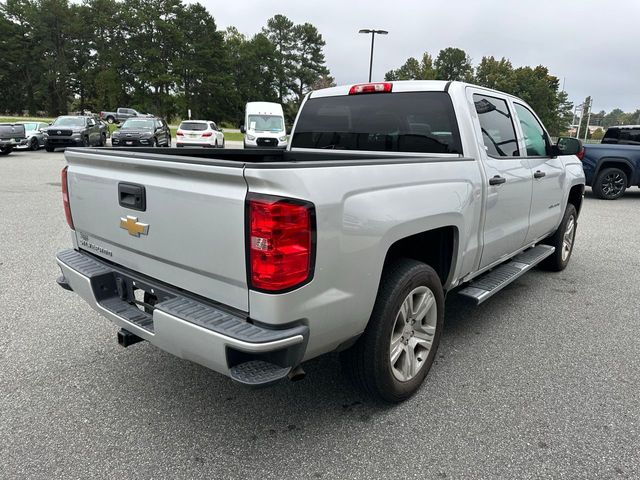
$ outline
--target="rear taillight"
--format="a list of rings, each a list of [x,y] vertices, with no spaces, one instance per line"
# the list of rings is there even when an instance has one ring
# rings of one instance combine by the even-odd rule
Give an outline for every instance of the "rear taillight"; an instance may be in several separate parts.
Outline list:
[[[313,277],[315,240],[315,209],[311,203],[297,200],[271,196],[249,194],[247,201],[247,226],[249,258],[248,263],[248,277],[251,289],[272,293],[288,291],[310,281]]]
[[[206,132],[202,134],[202,137],[210,137],[212,136],[212,132]]]
[[[65,166],[61,173],[61,183],[63,203],[66,220],[70,228],[74,230],[74,226],[70,208],[69,196],[68,191],[68,175],[67,171],[69,166]]]
[[[179,136],[183,136],[184,134],[181,130],[177,130],[176,135]]]
[[[385,82],[383,83],[372,83],[353,85],[349,91],[349,95],[363,94],[376,93],[388,93],[392,92],[392,83]]]
[[[582,145],[579,151],[576,155],[578,158],[578,159],[582,161],[585,155],[585,149]]]

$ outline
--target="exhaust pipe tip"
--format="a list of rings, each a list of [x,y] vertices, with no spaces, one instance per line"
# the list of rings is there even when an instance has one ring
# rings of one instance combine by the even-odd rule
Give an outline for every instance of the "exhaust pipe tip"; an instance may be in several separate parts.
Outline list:
[[[290,381],[295,382],[300,381],[304,379],[306,375],[306,373],[303,368],[299,365],[295,367],[289,372],[288,377]]]

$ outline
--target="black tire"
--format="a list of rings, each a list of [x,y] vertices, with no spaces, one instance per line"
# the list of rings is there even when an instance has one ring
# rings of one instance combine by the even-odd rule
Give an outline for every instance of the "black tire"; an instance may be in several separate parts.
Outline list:
[[[84,137],[83,140],[82,147],[90,147],[91,145],[89,138],[90,137]]]
[[[390,264],[384,269],[375,305],[366,329],[355,345],[341,354],[341,358],[345,371],[357,385],[370,395],[385,402],[396,403],[406,400],[419,389],[430,369],[436,354],[443,327],[444,317],[444,294],[441,282],[436,272],[429,265],[410,259],[400,259]],[[402,304],[412,291],[419,286],[426,286],[433,294],[437,311],[435,330],[427,357],[420,361],[421,365],[414,377],[406,381],[400,381],[394,375],[391,365],[391,336]]]
[[[220,147],[220,148],[224,149],[225,147],[225,140],[223,137],[222,143]]]
[[[158,143],[157,138],[153,137],[151,146],[155,148],[156,147],[158,147]]]
[[[166,148],[170,148],[171,146],[171,139],[167,139],[167,144],[165,146]]]
[[[608,200],[614,200],[622,197],[626,190],[628,179],[626,173],[621,169],[614,167],[604,168],[597,176],[592,188],[593,192],[598,198]]]
[[[45,150],[50,153],[55,151],[55,148],[50,146],[45,146]]]
[[[33,151],[37,151],[39,148],[39,142],[37,138],[36,137],[32,137],[29,143],[29,150]]]
[[[102,147],[106,146],[107,142],[107,138],[106,133],[102,133],[104,134],[101,134],[101,138],[99,146]]]
[[[575,242],[575,236],[577,229],[577,222],[578,216],[574,204],[567,204],[563,218],[557,230],[549,237],[542,242],[543,243],[555,247],[555,252],[544,260],[539,266],[545,270],[558,272],[564,270],[567,266],[570,260]],[[573,218],[573,227],[571,237],[571,243],[568,249],[567,255],[562,255],[565,250],[565,244],[567,228]]]
[[[9,155],[13,150],[13,148],[11,147],[7,147],[5,148],[0,148],[0,156]]]

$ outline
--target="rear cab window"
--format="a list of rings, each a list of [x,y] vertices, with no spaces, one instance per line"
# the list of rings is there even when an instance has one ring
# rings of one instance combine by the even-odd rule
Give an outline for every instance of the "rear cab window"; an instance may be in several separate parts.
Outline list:
[[[623,144],[640,145],[640,127],[630,127],[626,128],[622,127],[612,127],[608,128],[603,138],[602,143]]]
[[[462,154],[461,140],[454,110],[449,94],[445,92],[401,92],[389,93],[333,96],[308,99],[304,105],[297,122],[291,144],[291,148],[420,153],[447,154]]]

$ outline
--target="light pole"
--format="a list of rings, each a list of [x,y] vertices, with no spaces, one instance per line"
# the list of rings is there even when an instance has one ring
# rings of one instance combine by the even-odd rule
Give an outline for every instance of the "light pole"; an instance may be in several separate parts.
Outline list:
[[[383,30],[369,29],[361,29],[358,33],[365,34],[371,34],[371,46],[370,59],[369,78],[369,82],[371,82],[372,76],[373,53],[374,47],[374,40],[376,34],[383,35],[387,35],[388,31]]]

